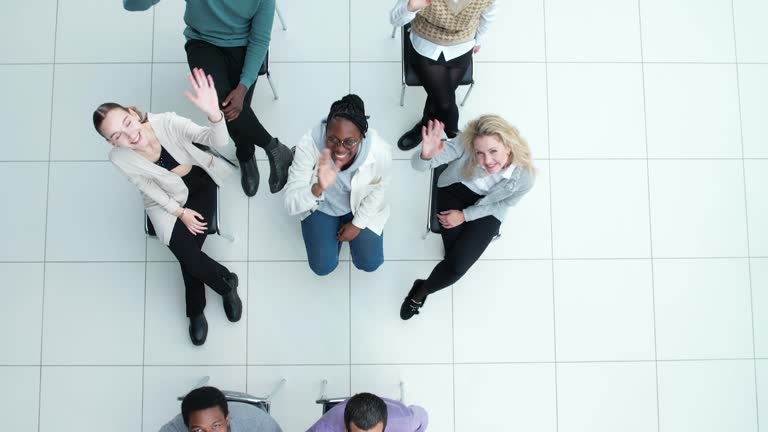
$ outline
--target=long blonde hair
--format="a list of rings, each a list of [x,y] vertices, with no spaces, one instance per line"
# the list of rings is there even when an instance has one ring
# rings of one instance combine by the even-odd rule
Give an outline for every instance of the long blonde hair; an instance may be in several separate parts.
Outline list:
[[[475,154],[474,143],[475,139],[482,136],[493,136],[501,141],[509,156],[505,168],[512,164],[518,167],[526,169],[532,173],[536,171],[532,161],[530,149],[526,140],[520,136],[519,131],[502,117],[492,114],[485,114],[469,122],[464,129],[459,138],[464,145],[466,150],[470,155],[470,159],[464,170],[464,176],[468,178],[474,175],[475,169],[478,164]]]

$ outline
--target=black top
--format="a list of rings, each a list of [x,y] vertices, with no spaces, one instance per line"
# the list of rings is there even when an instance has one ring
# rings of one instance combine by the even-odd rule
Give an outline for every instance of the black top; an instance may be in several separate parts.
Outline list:
[[[159,159],[154,163],[157,165],[170,171],[180,165],[167,151],[164,147],[161,146],[161,151]]]

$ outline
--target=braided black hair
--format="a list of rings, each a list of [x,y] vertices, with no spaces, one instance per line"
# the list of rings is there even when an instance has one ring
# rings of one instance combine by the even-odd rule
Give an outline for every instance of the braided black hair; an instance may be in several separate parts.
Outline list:
[[[335,118],[343,118],[350,121],[359,129],[364,137],[368,129],[368,119],[370,117],[365,115],[364,103],[360,97],[354,94],[348,94],[341,99],[334,102],[331,106],[326,122],[328,123]]]

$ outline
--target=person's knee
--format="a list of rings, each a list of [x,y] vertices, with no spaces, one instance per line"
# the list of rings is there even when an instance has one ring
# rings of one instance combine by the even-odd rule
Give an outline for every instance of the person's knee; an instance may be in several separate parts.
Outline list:
[[[367,272],[373,272],[377,270],[384,262],[383,257],[371,257],[363,259],[353,260],[353,263],[357,269]]]
[[[321,276],[325,276],[329,274],[335,270],[338,265],[338,259],[334,260],[328,259],[321,259],[309,259],[309,267],[316,275]]]

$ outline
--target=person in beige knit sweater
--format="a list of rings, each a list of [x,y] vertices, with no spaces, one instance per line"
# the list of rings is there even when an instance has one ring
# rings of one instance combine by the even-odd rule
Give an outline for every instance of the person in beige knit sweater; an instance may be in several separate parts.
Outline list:
[[[456,103],[455,92],[470,63],[473,55],[479,51],[483,35],[487,32],[489,25],[495,18],[498,6],[497,0],[398,0],[391,14],[391,21],[394,26],[403,26],[411,22],[409,38],[417,54],[411,59],[413,67],[427,93],[427,97],[422,118],[413,128],[403,134],[398,141],[398,147],[403,150],[408,150],[417,146],[421,141],[422,128],[431,120],[437,120],[445,125],[445,132],[448,138],[454,138],[458,132],[459,113]]]

